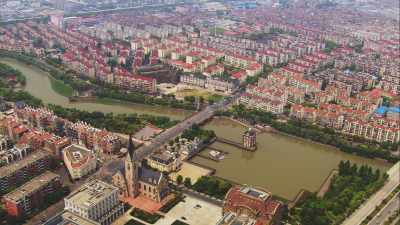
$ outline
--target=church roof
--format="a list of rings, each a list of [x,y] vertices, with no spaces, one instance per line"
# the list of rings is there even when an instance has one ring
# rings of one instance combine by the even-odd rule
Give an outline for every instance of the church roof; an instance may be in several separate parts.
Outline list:
[[[150,169],[144,167],[140,167],[139,170],[139,180],[153,185],[157,185],[161,180],[162,176],[162,173],[161,172]]]

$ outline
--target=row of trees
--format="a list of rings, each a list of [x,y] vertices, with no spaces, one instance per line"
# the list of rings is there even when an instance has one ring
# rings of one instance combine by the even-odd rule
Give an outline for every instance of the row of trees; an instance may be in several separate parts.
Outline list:
[[[339,165],[339,171],[338,175],[334,176],[328,191],[322,198],[319,198],[314,194],[308,198],[301,204],[297,207],[293,208],[291,212],[291,216],[294,221],[303,225],[322,225],[339,224],[349,215],[353,212],[367,199],[383,185],[387,178],[386,176],[383,176],[379,170],[374,170],[368,166],[359,166],[355,164],[351,165],[350,161],[342,162]]]
[[[244,105],[240,104],[239,105],[235,105],[230,109],[226,111],[221,111],[216,113],[218,114],[215,115],[221,116],[225,116],[232,117],[238,119],[243,119],[247,121],[251,124],[261,123],[262,124],[271,124],[276,118],[276,116],[270,112],[267,112],[255,109],[249,109],[244,106]]]
[[[160,97],[156,97],[148,95],[143,93],[122,91],[116,88],[107,88],[103,87],[97,89],[94,94],[98,97],[103,98],[108,98],[120,100],[135,103],[154,105],[166,106],[174,108],[180,108],[188,110],[194,110],[195,108],[193,102],[185,100],[178,100],[173,96],[169,95],[165,95]]]
[[[170,127],[178,123],[178,121],[169,119],[171,118],[160,116],[156,116],[145,114],[117,114],[109,113],[105,114],[97,111],[91,112],[79,110],[72,108],[64,108],[60,106],[56,105],[49,105],[48,107],[53,110],[56,115],[74,122],[79,121],[84,121],[90,124],[95,127],[100,128],[104,128],[108,130],[113,132],[128,133],[134,133],[143,127],[148,123],[150,123],[158,127],[165,129]]]

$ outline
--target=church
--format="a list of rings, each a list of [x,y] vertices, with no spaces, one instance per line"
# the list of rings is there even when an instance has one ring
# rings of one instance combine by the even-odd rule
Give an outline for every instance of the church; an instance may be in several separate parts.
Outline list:
[[[117,186],[120,190],[120,197],[124,197],[135,198],[140,195],[153,201],[160,203],[169,193],[168,181],[164,174],[158,171],[153,170],[142,165],[142,161],[137,157],[132,140],[130,135],[128,146],[128,151],[125,159],[123,168],[113,175],[112,180],[113,185]]]

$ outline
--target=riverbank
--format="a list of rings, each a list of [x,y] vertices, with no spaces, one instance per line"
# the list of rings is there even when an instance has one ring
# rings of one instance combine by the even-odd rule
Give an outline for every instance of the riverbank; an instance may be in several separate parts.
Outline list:
[[[117,100],[128,101],[132,103],[158,106],[186,110],[194,110],[195,108],[194,102],[183,100],[178,100],[175,98],[160,96],[156,97],[151,95],[145,94],[139,92],[121,91],[119,87],[115,87],[110,84],[105,84],[95,79],[88,78],[88,76],[68,69],[58,60],[50,59],[43,60],[33,56],[4,50],[0,50],[0,58],[7,58],[16,60],[20,62],[25,63],[29,66],[33,66],[48,73],[46,74],[51,78],[57,80],[60,84],[53,85],[56,92],[66,97],[70,97],[72,87],[72,92],[78,90],[86,92],[90,90],[94,96],[101,98],[109,98]]]
[[[0,58],[0,61],[22,72],[26,78],[26,84],[23,89],[37,98],[41,99],[45,104],[49,104],[61,105],[68,108],[74,108],[91,112],[96,111],[105,113],[124,114],[136,113],[137,114],[147,114],[157,116],[166,116],[175,120],[182,120],[190,116],[193,112],[191,111],[158,106],[133,103],[126,104],[122,102],[111,100],[101,100],[98,102],[94,101],[90,102],[70,102],[68,98],[56,92],[51,86],[51,77],[47,72],[40,69],[35,66],[24,63],[11,58]]]

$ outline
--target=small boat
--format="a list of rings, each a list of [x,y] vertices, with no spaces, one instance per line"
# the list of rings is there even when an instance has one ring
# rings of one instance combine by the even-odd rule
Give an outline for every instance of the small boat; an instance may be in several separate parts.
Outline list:
[[[224,156],[222,152],[214,150],[211,150],[209,153],[210,156],[215,159],[220,160],[224,159]]]

